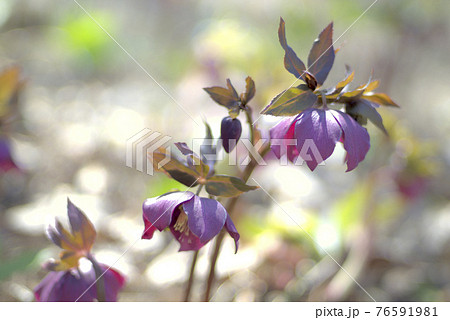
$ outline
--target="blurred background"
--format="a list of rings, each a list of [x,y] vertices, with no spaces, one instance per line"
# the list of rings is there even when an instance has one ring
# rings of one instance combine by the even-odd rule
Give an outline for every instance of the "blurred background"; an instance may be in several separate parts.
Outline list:
[[[283,67],[283,51],[276,38],[280,15],[286,20],[287,40],[304,62],[315,37],[332,20],[336,40],[373,1],[351,0],[256,1],[78,0],[81,5],[186,109],[186,114],[74,1],[34,0],[1,0],[0,5],[0,112],[0,301],[33,301],[32,290],[47,273],[40,266],[60,251],[45,237],[45,227],[58,216],[66,224],[66,197],[84,210],[97,228],[98,238],[94,250],[98,260],[111,265],[140,237],[143,230],[141,207],[143,200],[183,186],[159,174],[150,176],[125,166],[126,140],[145,127],[173,137],[172,143],[205,136],[201,123],[206,118],[216,138],[220,135],[220,120],[227,115],[226,109],[215,104],[201,88],[224,84],[229,77],[239,92],[243,91],[247,74],[256,82],[256,95],[251,104],[256,115],[277,94],[291,85],[295,79]],[[278,206],[261,189],[242,196],[233,219],[241,235],[240,250],[235,256],[231,238],[227,237],[217,267],[218,281],[212,292],[214,301],[367,301],[371,300],[325,252],[329,252],[377,301],[438,301],[450,299],[450,121],[450,54],[450,2],[445,0],[380,0],[334,45],[341,48],[325,86],[331,86],[344,77],[346,63],[356,71],[355,86],[366,82],[372,70],[381,83],[378,92],[387,92],[402,108],[380,108],[389,137],[369,124],[372,146],[365,160],[351,173],[345,173],[344,150],[340,145],[332,157],[312,174],[306,166],[281,166],[274,161],[254,172],[255,179],[278,201]],[[125,274],[128,280],[119,301],[179,301],[182,297],[192,253],[178,253],[178,244],[168,233],[156,233],[152,240],[140,240],[113,266]],[[211,244],[201,249],[192,298],[199,301],[203,290]],[[264,133],[279,119],[265,115],[257,124]],[[218,171],[232,173],[233,168],[218,167]],[[13,93],[11,101],[4,102],[7,92]]]

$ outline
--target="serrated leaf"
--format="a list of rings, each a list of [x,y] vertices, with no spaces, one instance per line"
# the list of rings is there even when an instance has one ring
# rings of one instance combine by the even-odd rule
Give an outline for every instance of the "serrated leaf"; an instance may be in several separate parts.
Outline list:
[[[318,83],[318,84],[322,85],[326,79],[333,65],[335,57],[335,54],[332,43],[333,27],[333,23],[330,23],[319,35],[319,36],[314,42],[309,54],[308,59],[308,71],[312,73],[315,77]]]
[[[225,175],[216,175],[206,180],[206,191],[210,194],[215,196],[226,197],[235,197],[245,192],[257,189],[259,187],[246,185],[244,181],[236,177],[229,176]]]
[[[213,87],[205,88],[204,89],[210,96],[214,101],[220,105],[230,108],[238,104],[239,102],[239,96],[237,99],[234,95],[230,90],[222,87],[216,86]]]
[[[152,154],[149,154],[149,159],[153,166],[154,170],[158,171],[163,172],[175,180],[187,186],[192,187],[198,184],[196,182],[201,176],[194,170],[179,161],[174,157],[167,152],[167,150],[161,147],[153,152]]]
[[[241,94],[241,100],[244,106],[245,105],[254,97],[256,91],[255,84],[253,80],[249,75],[246,79],[246,85],[245,92]]]
[[[399,105],[394,102],[387,94],[383,93],[368,93],[363,95],[363,98],[370,101],[381,105],[388,106],[399,107]]]
[[[304,64],[298,57],[294,51],[287,43],[285,32],[285,24],[284,20],[280,17],[280,21],[278,33],[279,41],[281,45],[285,52],[284,63],[286,70],[292,74],[297,78],[304,79],[303,74],[306,69]]]
[[[304,85],[297,87],[291,88],[281,93],[275,97],[267,107],[265,107],[261,113],[270,115],[279,116],[292,116],[298,114],[304,110],[313,106],[316,102],[318,98],[311,90]]]

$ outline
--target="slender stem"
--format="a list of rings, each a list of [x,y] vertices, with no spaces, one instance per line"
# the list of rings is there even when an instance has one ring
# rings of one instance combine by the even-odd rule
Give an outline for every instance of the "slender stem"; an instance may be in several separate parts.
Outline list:
[[[246,113],[247,123],[249,124],[250,134],[250,140],[253,146],[254,142],[254,130],[253,126],[252,109],[249,107],[251,106],[246,106],[245,113]]]
[[[194,276],[196,264],[198,256],[199,250],[198,250],[194,252],[190,269],[190,272],[189,277],[185,291],[184,301],[187,302],[189,301],[191,291],[194,280]]]
[[[210,260],[210,264],[209,275],[208,275],[206,288],[203,299],[205,302],[209,301],[211,291],[215,276],[215,269],[221,246],[225,233],[223,230],[216,238],[214,246],[214,250],[211,256]],[[248,182],[247,181],[258,164],[256,160],[252,158],[250,162],[245,168],[243,172],[241,177],[244,182]],[[232,215],[239,197],[234,197],[229,200],[226,206],[226,210],[231,217]],[[264,157],[270,149],[270,145],[268,143],[260,152],[260,156]],[[252,124],[250,121],[250,125]]]
[[[194,280],[195,271],[198,255],[199,250],[196,250],[193,255],[190,270],[189,276],[186,287],[185,292],[184,301],[187,302],[189,301],[191,291]],[[203,188],[203,187],[202,183],[198,188],[196,192],[197,197],[198,196]]]
[[[204,185],[202,184],[200,184],[196,192],[197,197],[198,196],[203,188]]]
[[[106,297],[105,288],[105,284],[104,279],[102,276],[103,273],[99,264],[93,255],[89,253],[86,257],[92,264],[95,272],[96,278],[96,282],[97,296],[97,300],[100,302],[105,302],[106,300],[105,295]]]
[[[325,110],[328,109],[326,96],[325,92],[321,92],[322,101],[323,107]]]

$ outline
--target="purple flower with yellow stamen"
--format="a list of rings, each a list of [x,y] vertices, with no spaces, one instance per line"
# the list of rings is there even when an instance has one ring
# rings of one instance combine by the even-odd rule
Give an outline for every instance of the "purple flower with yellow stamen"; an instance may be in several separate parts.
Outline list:
[[[273,143],[271,147],[278,159],[287,154],[288,159],[293,162],[299,157],[306,161],[309,168],[313,171],[319,163],[331,156],[335,148],[336,142],[342,142],[347,154],[345,160],[347,164],[347,171],[353,170],[365,157],[370,147],[370,138],[366,129],[361,126],[350,116],[340,111],[328,109],[324,109],[308,108],[298,115],[293,117],[287,118],[281,121],[270,130],[270,136],[273,141],[281,141],[281,143]],[[284,139],[295,139],[295,145],[282,144]],[[309,140],[313,143],[312,147],[307,150],[303,149],[305,145]],[[313,154],[307,151],[317,150],[320,156]]]
[[[234,240],[237,253],[239,238],[240,236],[225,208],[217,200],[197,196],[191,192],[172,192],[158,197],[147,199],[143,205],[143,217],[145,226],[145,230],[142,236],[143,239],[151,239],[155,230],[163,231],[168,227],[180,245],[180,251],[198,250],[218,234],[224,227]]]

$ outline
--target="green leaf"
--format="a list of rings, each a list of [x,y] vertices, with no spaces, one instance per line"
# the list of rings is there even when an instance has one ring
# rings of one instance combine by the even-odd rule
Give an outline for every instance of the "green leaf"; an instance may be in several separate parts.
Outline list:
[[[363,98],[370,101],[381,105],[388,106],[399,107],[399,105],[394,102],[387,94],[383,93],[368,93],[363,95]]]
[[[304,85],[300,85],[300,86],[288,89],[275,97],[267,107],[263,109],[262,114],[265,114],[277,116],[292,116],[298,114],[302,111],[313,106],[316,102],[318,98],[308,87]]]
[[[150,155],[149,154],[149,159],[152,164],[154,169],[157,171],[163,172],[175,180],[187,186],[192,187],[197,185],[196,179],[197,180],[201,177],[196,171],[188,167],[169,154],[168,154],[166,149],[162,148],[159,148]]]
[[[3,259],[0,262],[0,281],[1,281],[9,277],[13,274],[17,272],[25,271],[36,263],[36,258],[39,251],[32,251],[28,250],[21,253],[17,256],[11,259],[7,260]]]
[[[246,79],[246,87],[245,92],[241,94],[241,100],[244,106],[245,105],[254,97],[256,91],[255,84],[253,80],[249,75]]]
[[[246,185],[244,181],[236,177],[229,176],[225,175],[216,175],[206,180],[206,191],[210,194],[215,196],[226,197],[235,197],[243,193],[248,191],[257,189],[259,187]]]
[[[236,98],[233,93],[228,89],[222,87],[216,86],[213,87],[205,88],[204,89],[210,96],[214,101],[220,105],[230,108],[238,104],[239,102],[239,98]]]
[[[333,65],[335,57],[335,54],[332,43],[333,27],[333,23],[330,23],[320,34],[318,38],[314,42],[309,54],[308,59],[308,71],[312,73],[317,80],[318,84],[322,85],[327,77]]]
[[[306,68],[303,62],[299,59],[294,51],[287,43],[285,32],[285,24],[284,20],[280,16],[280,21],[278,33],[280,43],[285,52],[284,63],[286,70],[292,74],[297,78],[304,79],[303,74]]]
[[[350,109],[350,113],[360,115],[368,119],[376,126],[381,130],[387,135],[388,134],[384,126],[382,117],[381,116],[375,108],[376,107],[373,107],[371,102],[363,99],[360,99],[356,105]]]

